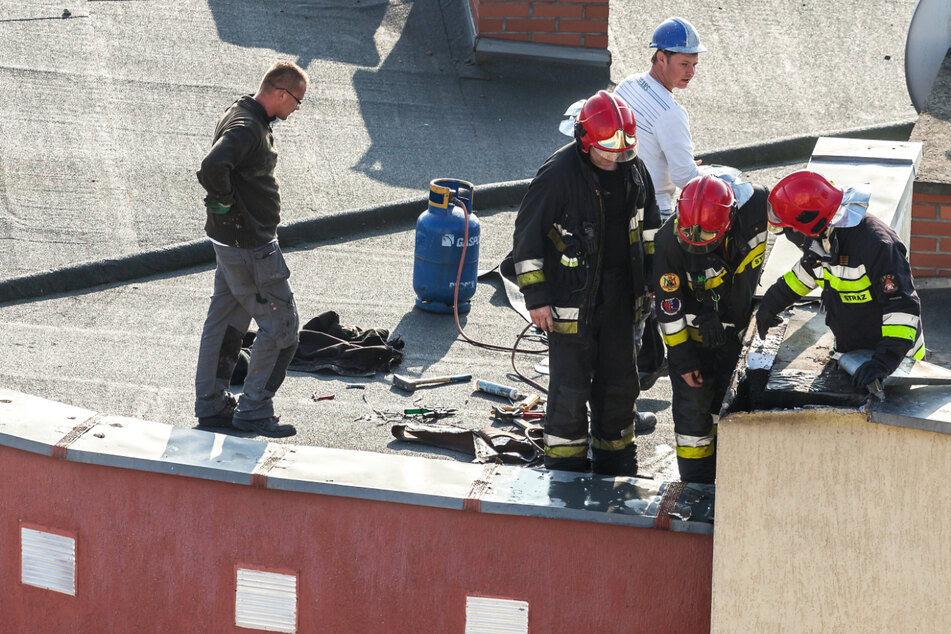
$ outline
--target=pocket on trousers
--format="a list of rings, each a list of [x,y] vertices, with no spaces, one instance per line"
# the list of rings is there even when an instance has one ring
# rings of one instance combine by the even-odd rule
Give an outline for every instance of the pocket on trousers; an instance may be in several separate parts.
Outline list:
[[[280,281],[290,278],[290,272],[286,264],[282,251],[275,242],[253,250],[253,261],[255,281],[259,289]]]

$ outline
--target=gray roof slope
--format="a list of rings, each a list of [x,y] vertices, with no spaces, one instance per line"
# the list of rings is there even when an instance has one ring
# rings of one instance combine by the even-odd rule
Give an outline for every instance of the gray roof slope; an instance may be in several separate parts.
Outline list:
[[[566,105],[647,66],[646,41],[654,25],[672,13],[690,17],[710,49],[693,86],[677,95],[689,110],[697,149],[702,153],[839,130],[901,123],[915,116],[904,88],[902,57],[905,25],[915,2],[874,0],[863,5],[863,17],[841,3],[718,3],[717,9],[680,2],[612,3],[610,40],[615,65],[607,72],[499,60],[480,67],[467,63],[457,4],[444,1],[335,3],[309,2],[232,3],[221,0],[184,0],[172,6],[140,2],[82,2],[64,20],[59,3],[0,1],[0,81],[9,96],[0,125],[0,235],[4,240],[0,280],[200,240],[203,217],[195,171],[218,115],[237,95],[250,90],[274,57],[292,58],[308,68],[313,82],[305,107],[277,129],[286,224],[300,223],[423,196],[432,177],[464,178],[478,185],[529,178],[547,155],[567,140],[555,128]],[[1,305],[0,385],[98,411],[185,426],[192,425],[193,367],[211,280],[209,264],[126,283]],[[351,222],[352,232],[288,252],[294,286],[304,319],[333,308],[346,323],[390,328],[408,340],[403,372],[425,375],[469,371],[478,377],[512,384],[507,356],[476,350],[457,339],[451,318],[412,311],[412,224],[403,218],[382,227]],[[281,390],[279,408],[302,431],[291,442],[376,451],[415,451],[393,443],[387,426],[357,419],[375,409],[395,411],[414,403],[462,407],[466,425],[487,425],[492,400],[472,393],[472,385],[439,388],[409,397],[393,391],[381,375],[364,390],[345,390],[351,379],[293,374]],[[491,284],[479,284],[474,311],[463,320],[470,336],[508,343],[524,324]],[[661,380],[640,402],[660,416],[659,430],[641,441],[641,464],[663,477],[672,467],[669,384]],[[483,210],[482,266],[491,266],[509,249],[513,207]],[[798,164],[750,171],[750,180],[769,185]],[[314,389],[338,395],[331,401],[312,402]]]
[[[570,68],[515,61],[473,66],[466,45],[464,3],[446,1],[326,3],[320,0],[237,4],[228,0],[185,0],[173,3],[77,1],[65,19],[61,2],[6,0],[0,3],[0,82],[8,96],[0,123],[0,237],[5,241],[0,276],[10,277],[186,242],[202,236],[201,190],[194,176],[219,113],[240,94],[251,91],[270,62],[279,56],[306,66],[314,83],[303,109],[277,128],[286,222],[389,203],[421,194],[431,178],[449,176],[482,184],[530,178],[544,158],[567,140],[555,128],[567,104],[647,67],[650,30],[670,14],[687,16],[696,25],[709,50],[691,87],[677,94],[690,113],[695,144],[700,153],[794,137],[906,122],[915,116],[905,89],[902,63],[905,31],[915,0],[868,0],[860,9],[827,0],[801,3],[724,1],[704,6],[689,2],[612,2],[610,25],[611,69]]]

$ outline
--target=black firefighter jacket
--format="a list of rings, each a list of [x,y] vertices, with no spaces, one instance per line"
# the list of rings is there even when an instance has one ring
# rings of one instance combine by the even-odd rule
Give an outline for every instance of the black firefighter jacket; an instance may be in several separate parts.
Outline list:
[[[736,330],[745,329],[752,313],[752,301],[762,269],[767,238],[767,189],[755,186],[753,196],[737,212],[722,245],[709,254],[688,254],[679,244],[675,232],[676,216],[672,216],[656,234],[653,283],[656,316],[668,351],[668,362],[678,375],[700,370],[701,336],[698,330],[698,319],[705,319],[712,310],[732,337]]]
[[[848,228],[837,228],[832,231],[828,258],[821,260],[804,258],[767,290],[762,301],[763,308],[775,315],[818,286],[822,286],[821,301],[826,314],[826,323],[834,333],[836,351],[847,352],[858,349],[873,349],[875,358],[894,371],[905,355],[921,360],[925,351],[922,325],[920,319],[920,300],[916,291],[905,247],[892,229],[876,217],[867,214],[858,225]]]
[[[604,201],[597,175],[576,144],[572,142],[558,150],[540,167],[521,203],[515,222],[513,255],[518,283],[529,309],[550,305],[555,333],[576,334],[589,325],[602,272],[600,254],[603,249]],[[661,222],[651,180],[641,158],[618,166],[627,170],[628,239],[635,301],[644,310],[650,257],[653,253],[653,235]]]

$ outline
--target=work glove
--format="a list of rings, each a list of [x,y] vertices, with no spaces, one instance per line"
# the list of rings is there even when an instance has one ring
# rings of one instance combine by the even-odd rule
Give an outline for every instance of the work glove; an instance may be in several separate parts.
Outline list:
[[[222,215],[227,213],[230,209],[230,205],[225,205],[214,199],[209,195],[206,195],[204,199],[204,203],[208,212],[214,214]]]
[[[766,337],[770,328],[777,326],[782,323],[782,319],[779,315],[770,313],[761,305],[756,314],[755,318],[756,322],[757,334],[761,340],[765,340]]]
[[[701,339],[701,346],[707,348],[712,348],[722,346],[726,341],[724,329],[718,315],[712,311],[708,311],[700,314],[697,318],[697,326]]]
[[[881,361],[873,357],[858,367],[852,376],[852,385],[855,389],[864,390],[866,386],[877,380],[882,380],[891,374],[891,370]]]

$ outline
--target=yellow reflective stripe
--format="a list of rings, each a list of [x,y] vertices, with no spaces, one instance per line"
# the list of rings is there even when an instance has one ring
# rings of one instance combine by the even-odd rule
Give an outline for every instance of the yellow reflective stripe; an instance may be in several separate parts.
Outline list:
[[[653,255],[655,252],[655,247],[654,242],[645,242],[643,245],[644,253],[648,255]]]
[[[527,272],[517,276],[517,282],[520,288],[523,288],[527,286],[545,281],[544,271],[538,270],[536,271]]]
[[[553,332],[564,334],[576,334],[578,331],[578,325],[577,321],[553,321]]]
[[[571,458],[585,456],[587,453],[587,445],[571,445],[567,446],[545,446],[545,456],[553,458]]]
[[[766,244],[764,241],[751,250],[741,262],[734,273],[739,274],[745,270],[747,266],[751,266],[755,268],[761,265],[763,260],[763,255],[765,251]]]
[[[690,338],[698,342],[702,342],[702,338],[697,328],[688,325],[687,330],[689,334]]]
[[[688,337],[687,329],[685,329],[671,335],[663,334],[662,335],[664,341],[667,346],[674,346],[679,345],[687,341]]]
[[[570,268],[574,268],[579,266],[579,262],[578,258],[570,258],[563,254],[560,261],[563,266]]]
[[[640,232],[635,230],[633,231],[629,231],[629,244],[635,244],[640,242]]]
[[[684,447],[678,446],[676,449],[677,456],[681,458],[690,459],[699,459],[708,457],[713,455],[715,451],[715,445],[711,444],[703,447]]]
[[[562,239],[561,235],[555,227],[552,227],[548,232],[547,236],[553,243],[556,249],[560,252],[565,252],[566,246]]]
[[[912,358],[919,360],[923,360],[926,352],[923,335],[920,335],[914,345]]]
[[[809,293],[811,289],[801,282],[792,270],[783,275],[783,279],[792,291],[798,295],[803,296]]]
[[[848,280],[835,276],[829,269],[824,269],[824,277],[829,283],[831,288],[841,292],[850,292],[857,293],[869,288],[871,285],[867,275],[862,275],[862,277],[856,280]]]
[[[606,451],[620,451],[626,449],[632,445],[634,441],[634,434],[632,433],[615,440],[609,440],[594,438],[593,437],[591,443],[593,448]]]
[[[891,337],[915,341],[917,333],[916,329],[908,326],[896,325],[882,326],[882,333],[883,337]]]

